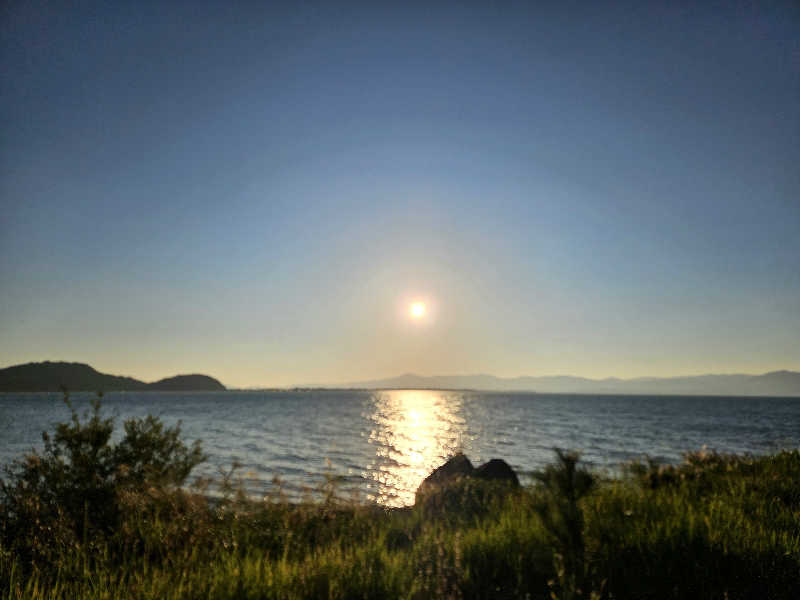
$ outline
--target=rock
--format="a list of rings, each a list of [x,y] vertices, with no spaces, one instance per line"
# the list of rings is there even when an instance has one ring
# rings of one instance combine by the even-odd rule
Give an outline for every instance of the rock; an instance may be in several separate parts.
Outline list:
[[[446,461],[443,465],[434,470],[430,475],[425,478],[418,488],[416,494],[417,500],[422,495],[435,490],[444,484],[449,483],[458,479],[471,476],[475,470],[468,458],[463,454],[459,453]]]
[[[477,478],[496,481],[506,481],[515,487],[519,487],[519,481],[513,469],[509,466],[507,462],[501,459],[492,459],[476,468],[472,475]]]
[[[434,470],[424,481],[425,482],[440,484],[458,477],[464,477],[472,475],[475,469],[467,457],[460,453],[447,460],[443,465]]]
[[[458,454],[450,459],[426,477],[417,489],[415,501],[419,503],[423,498],[428,503],[436,504],[436,497],[454,493],[458,494],[470,488],[468,481],[462,480],[482,480],[497,483],[506,483],[515,488],[520,485],[516,474],[506,461],[499,459],[493,459],[475,469],[468,458],[462,454]],[[450,484],[463,482],[451,488]],[[440,504],[445,500],[440,499]]]

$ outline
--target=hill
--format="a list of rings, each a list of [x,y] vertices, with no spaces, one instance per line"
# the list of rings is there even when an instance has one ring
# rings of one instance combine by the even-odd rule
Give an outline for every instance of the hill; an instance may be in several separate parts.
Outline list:
[[[800,396],[800,373],[783,370],[758,375],[740,374],[713,374],[664,378],[648,377],[629,379],[610,378],[602,379],[593,379],[571,376],[552,376],[503,378],[485,374],[467,375],[423,376],[410,373],[391,378],[349,383],[339,386],[365,389],[414,388],[445,389],[469,389],[489,391],[534,391],[544,393],[629,394],[762,396]]]
[[[153,383],[147,384],[147,390],[170,391],[222,391],[226,389],[219,381],[209,376],[198,374],[188,374],[165,378]]]
[[[227,389],[217,379],[204,375],[181,375],[163,379],[153,383],[147,383],[130,377],[111,375],[99,372],[87,364],[79,363],[45,361],[40,363],[29,363],[0,369],[0,392],[36,392],[59,391],[63,388],[72,391],[220,391]]]

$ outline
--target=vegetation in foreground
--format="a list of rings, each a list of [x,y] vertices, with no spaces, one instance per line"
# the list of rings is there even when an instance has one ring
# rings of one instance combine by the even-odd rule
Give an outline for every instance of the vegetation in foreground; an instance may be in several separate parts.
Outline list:
[[[582,468],[575,454],[557,451],[555,463],[537,475],[535,486],[514,490],[479,480],[463,480],[422,497],[413,509],[393,510],[338,500],[332,489],[320,503],[290,504],[279,496],[257,502],[249,500],[222,479],[223,499],[209,504],[203,490],[182,488],[192,468],[205,459],[199,446],[184,445],[178,428],[166,428],[156,417],[126,421],[121,442],[112,443],[113,421],[102,417],[99,400],[82,420],[73,410],[71,420],[44,437],[44,452],[29,455],[7,468],[0,487],[0,597],[9,599],[286,598],[797,598],[800,584],[800,455],[796,450],[759,458],[701,452],[689,454],[680,466],[634,463],[622,479],[603,480]]]

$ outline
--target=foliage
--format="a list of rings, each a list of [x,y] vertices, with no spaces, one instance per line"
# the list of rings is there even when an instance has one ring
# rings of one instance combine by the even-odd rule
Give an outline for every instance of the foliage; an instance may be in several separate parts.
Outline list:
[[[175,490],[184,483],[192,468],[205,459],[199,443],[187,447],[180,439],[180,426],[166,427],[157,418],[131,419],[124,423],[125,434],[119,443],[113,445],[114,420],[101,415],[101,395],[91,402],[91,408],[81,418],[65,392],[64,401],[70,412],[70,421],[56,425],[53,435],[43,432],[44,452],[28,454],[5,469],[5,476],[0,482],[0,537],[4,548],[9,548],[25,559],[26,564],[61,564],[73,549],[97,544],[120,527],[124,507],[130,509],[130,497],[142,493],[163,494]]]
[[[534,477],[542,486],[544,492],[536,506],[536,511],[551,539],[556,552],[554,557],[558,586],[554,593],[565,599],[591,597],[591,592],[585,556],[584,529],[584,517],[579,501],[593,489],[596,483],[594,476],[585,469],[579,466],[579,454],[555,448],[557,462],[549,465],[542,471],[535,473]]]

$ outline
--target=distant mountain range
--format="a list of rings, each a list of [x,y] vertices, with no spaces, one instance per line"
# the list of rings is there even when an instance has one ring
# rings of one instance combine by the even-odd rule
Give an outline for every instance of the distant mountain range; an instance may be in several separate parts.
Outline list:
[[[222,391],[226,389],[219,381],[209,376],[197,374],[179,375],[148,383],[129,377],[104,374],[84,363],[48,362],[30,363],[0,369],[0,392],[59,391],[64,387],[69,391],[101,391],[105,392],[116,391]]]
[[[552,376],[503,378],[485,374],[467,375],[424,376],[408,373],[396,377],[334,385],[308,385],[303,388],[408,389],[470,389],[486,391],[509,391],[551,393],[701,395],[756,396],[781,396],[800,397],[800,372],[781,370],[758,375],[734,374],[723,375],[715,374],[663,378],[647,377],[628,379],[611,378],[593,379],[570,376]],[[202,374],[179,375],[148,383],[129,377],[104,374],[83,363],[47,362],[29,363],[0,369],[0,392],[59,391],[64,387],[71,391],[225,391],[225,386],[214,378]]]
[[[725,375],[715,374],[663,378],[649,377],[630,379],[609,378],[603,379],[592,379],[570,376],[553,376],[502,378],[491,375],[422,376],[410,373],[391,378],[350,383],[339,386],[328,386],[324,387],[379,389],[396,388],[415,389],[469,389],[489,391],[533,391],[543,393],[633,394],[694,395],[767,396],[800,396],[800,372],[781,370],[758,375],[734,374]]]

